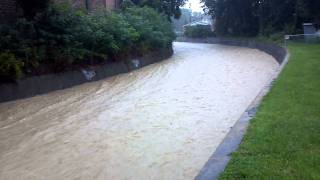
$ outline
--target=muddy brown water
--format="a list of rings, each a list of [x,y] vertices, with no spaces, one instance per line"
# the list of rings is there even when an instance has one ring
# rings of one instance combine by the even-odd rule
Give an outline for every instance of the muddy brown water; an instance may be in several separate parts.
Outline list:
[[[0,104],[0,180],[31,179],[35,180],[78,179],[125,180],[164,179],[168,180],[193,179],[237,120],[257,95],[278,67],[277,62],[269,55],[258,50],[236,47],[206,44],[174,43],[175,53],[173,57],[160,63],[154,64],[130,73],[120,75],[100,81],[85,84],[71,88],[27,99]]]

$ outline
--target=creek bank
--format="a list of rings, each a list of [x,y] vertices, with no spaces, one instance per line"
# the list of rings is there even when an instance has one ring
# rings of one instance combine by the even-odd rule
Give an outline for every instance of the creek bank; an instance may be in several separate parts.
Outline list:
[[[61,73],[44,75],[29,77],[24,79],[18,80],[13,83],[6,83],[0,84],[0,102],[4,102],[14,100],[31,97],[33,96],[42,94],[57,90],[59,90],[82,84],[88,82],[100,80],[109,77],[120,74],[125,73],[141,68],[150,64],[158,62],[171,57],[173,53],[173,48],[164,49],[152,52],[144,56],[136,58],[130,58],[126,60],[117,62],[110,62],[100,66],[90,67]]]

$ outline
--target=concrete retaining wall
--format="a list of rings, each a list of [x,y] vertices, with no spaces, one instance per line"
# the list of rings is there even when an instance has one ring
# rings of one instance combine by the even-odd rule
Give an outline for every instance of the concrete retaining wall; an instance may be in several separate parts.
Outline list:
[[[168,49],[149,54],[143,57],[131,59],[126,61],[121,62],[109,63],[102,66],[95,67],[83,69],[78,71],[73,71],[57,74],[52,74],[32,77],[19,80],[15,83],[0,84],[0,102],[15,100],[23,98],[31,97],[37,95],[47,93],[55,90],[59,90],[67,88],[84,83],[99,80],[116,75],[123,73],[126,73],[131,71],[162,60],[169,58],[173,53],[172,49]]]
[[[278,62],[279,64],[283,64],[282,63],[285,58],[287,54],[286,50],[283,48],[275,44],[271,43],[264,43],[252,41],[242,40],[235,40],[220,38],[212,38],[200,39],[190,38],[180,37],[176,39],[178,40],[176,41],[183,42],[190,42],[203,43],[218,44],[234,46],[245,47],[249,48],[258,49],[269,54],[275,58]]]

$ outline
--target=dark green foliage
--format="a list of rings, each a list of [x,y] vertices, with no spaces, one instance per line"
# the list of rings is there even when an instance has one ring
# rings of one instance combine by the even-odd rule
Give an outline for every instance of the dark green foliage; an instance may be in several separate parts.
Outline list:
[[[195,38],[200,38],[213,37],[214,35],[213,31],[212,31],[210,26],[206,25],[197,25],[195,26],[187,26],[186,25],[184,34],[186,37]]]
[[[136,5],[142,7],[147,6],[152,8],[156,10],[161,13],[163,13],[167,15],[168,19],[170,19],[170,17],[173,17],[177,19],[181,16],[181,12],[180,7],[184,5],[186,0],[132,0],[131,2]],[[129,0],[125,0],[124,3],[127,4]]]
[[[59,62],[64,58],[65,64],[72,63],[74,59],[81,58],[83,57],[85,51],[78,40],[73,33],[73,28],[76,23],[76,19],[68,14],[62,15],[53,8],[49,8],[48,10],[38,14],[31,20],[23,19],[25,18],[20,19],[14,24],[10,26],[4,26],[0,27],[1,42],[0,47],[0,52],[8,51],[14,54],[25,62],[25,70],[28,72],[34,72],[40,64],[47,63],[53,64]]]
[[[145,53],[143,52],[148,51],[159,48],[158,49],[171,47],[173,41],[175,37],[175,35],[171,28],[171,24],[166,19],[165,15],[159,15],[157,12],[150,8],[146,7],[140,8],[135,7],[131,8],[125,9],[124,16],[126,20],[138,33],[140,37],[137,41],[137,45],[135,48],[138,52],[141,51],[140,53]]]
[[[136,6],[135,1],[127,0],[123,0],[121,4],[121,8],[122,10],[126,10],[128,8]]]
[[[139,37],[138,32],[125,20],[121,14],[114,13],[110,12],[101,11],[88,15],[78,15],[78,23],[73,27],[72,31],[73,35],[83,46],[89,54],[90,58],[100,58],[104,59],[108,57],[112,58],[120,54],[126,54],[130,53],[135,42]]]
[[[258,34],[258,19],[254,14],[255,8],[254,4],[255,0],[229,0],[221,1],[223,0],[218,0],[214,3],[211,11],[216,19],[216,33],[219,35],[235,35],[252,36]]]
[[[15,57],[15,55],[11,53],[0,53],[0,80],[5,80],[5,81],[9,80],[13,80],[21,78],[23,74],[22,72],[23,62]]]
[[[214,17],[216,21],[216,32],[220,35],[247,36],[255,36],[259,33],[264,36],[268,36],[274,33],[282,32],[287,34],[300,33],[302,32],[302,22],[312,22],[320,24],[320,1],[316,0],[287,0],[283,1],[275,0],[203,0],[207,7],[208,13]]]
[[[97,11],[88,14],[82,11],[75,10],[65,4],[57,6],[50,6],[45,11],[38,13],[31,19],[22,18],[13,24],[0,26],[0,52],[8,52],[13,54],[24,63],[23,71],[26,75],[30,75],[64,71],[77,66],[89,65],[122,59],[128,56],[137,55],[143,55],[151,51],[171,47],[174,35],[169,22],[165,15],[159,14],[155,10],[146,7],[140,8],[134,6],[126,9],[121,12]]]

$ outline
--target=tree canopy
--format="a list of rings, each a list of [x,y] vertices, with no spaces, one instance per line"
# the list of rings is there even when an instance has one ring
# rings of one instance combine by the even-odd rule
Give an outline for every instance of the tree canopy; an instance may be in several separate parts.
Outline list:
[[[172,17],[176,18],[177,19],[181,16],[181,12],[180,7],[184,5],[186,0],[132,0],[133,3],[138,6],[148,6],[155,9],[159,12],[161,13],[165,13],[169,18]]]
[[[216,20],[216,30],[218,34],[227,35],[254,36],[258,34],[268,35],[276,32],[297,33],[301,31],[303,22],[313,22],[320,25],[320,0],[201,0],[205,3],[207,12]]]

